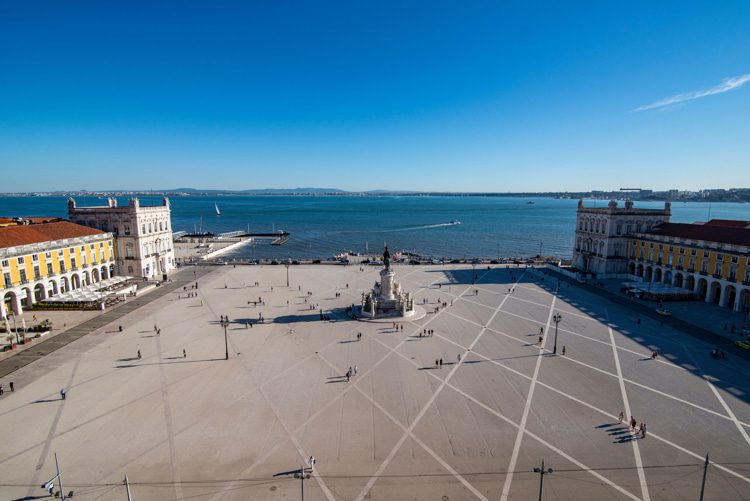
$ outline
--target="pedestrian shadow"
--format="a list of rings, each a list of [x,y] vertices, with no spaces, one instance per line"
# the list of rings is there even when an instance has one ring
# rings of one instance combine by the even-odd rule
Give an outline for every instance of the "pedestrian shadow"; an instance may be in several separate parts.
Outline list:
[[[139,334],[147,333],[151,333],[153,331],[149,330],[141,330],[143,331],[138,331]]]
[[[325,379],[327,379],[326,384],[336,383],[347,382],[347,380],[346,375],[340,375],[338,376],[332,376]]]
[[[39,399],[30,403],[34,404],[43,403],[48,403],[55,402],[63,400],[62,398],[53,398],[49,399]]]
[[[41,496],[27,496],[20,498],[15,498],[11,501],[30,501],[40,499],[45,499],[51,497],[47,495],[43,495]]]
[[[116,360],[116,362],[128,362],[133,361],[138,359],[138,357],[130,357],[126,358],[121,358]]]
[[[151,335],[141,336],[141,338],[152,338],[157,336],[153,334],[152,334]]]
[[[345,344],[357,342],[359,341],[356,339],[352,340],[346,340],[338,341],[338,344]]]
[[[131,364],[117,365],[113,367],[115,368],[121,369],[126,368],[133,368],[149,366],[162,365],[174,364],[193,363],[208,362],[219,361],[225,361],[224,357],[219,358],[215,358],[194,360],[185,360],[165,362],[150,362],[138,364]],[[179,358],[184,358],[182,357],[176,357]]]
[[[172,357],[166,357],[163,359],[168,360],[174,360],[186,358],[187,357],[179,356],[176,356]]]

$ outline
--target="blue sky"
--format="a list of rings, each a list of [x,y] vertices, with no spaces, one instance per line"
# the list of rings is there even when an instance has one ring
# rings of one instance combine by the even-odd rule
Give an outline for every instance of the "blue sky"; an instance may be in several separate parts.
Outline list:
[[[608,189],[628,187],[693,189],[750,185],[750,2],[289,2],[38,2],[0,2],[0,192],[78,189],[251,188],[314,186],[355,190],[530,191]]]

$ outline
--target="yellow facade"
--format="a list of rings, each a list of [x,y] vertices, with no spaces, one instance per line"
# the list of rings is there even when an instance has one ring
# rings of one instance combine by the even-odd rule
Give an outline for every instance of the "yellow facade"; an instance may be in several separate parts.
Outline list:
[[[732,252],[724,250],[710,249],[704,249],[699,246],[692,246],[666,243],[638,238],[631,238],[629,258],[636,261],[642,261],[646,264],[650,264],[658,266],[670,266],[675,269],[691,272],[700,273],[733,282],[739,282],[748,281],[748,254],[741,252]],[[694,258],[694,265],[691,267],[691,257]],[[649,251],[652,251],[652,257],[649,259]],[[659,253],[663,255],[659,263]],[[644,253],[641,259],[641,249]],[[718,269],[716,263],[721,263]],[[731,275],[734,267],[734,276]],[[682,264],[679,263],[682,256]]]
[[[41,280],[64,273],[78,270],[95,265],[100,266],[114,264],[114,247],[112,237],[95,242],[62,247],[56,242],[49,242],[47,249],[5,258],[0,262],[0,273],[2,277],[0,288],[8,288],[37,280]],[[6,283],[5,273],[10,273],[11,283]],[[48,264],[53,268],[50,275]],[[25,276],[25,281],[22,276],[22,271]]]

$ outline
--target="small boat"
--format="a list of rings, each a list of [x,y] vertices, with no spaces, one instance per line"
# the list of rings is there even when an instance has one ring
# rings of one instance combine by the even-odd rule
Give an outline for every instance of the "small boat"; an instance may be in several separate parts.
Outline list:
[[[217,204],[215,202],[215,207],[216,215],[219,216],[221,215],[221,213],[219,209]]]
[[[533,201],[528,201],[525,203],[530,205],[535,204],[535,202]]]
[[[667,308],[663,307],[662,308],[656,309],[656,313],[663,316],[671,316],[671,313]]]
[[[453,220],[448,223],[451,225],[459,225],[462,223],[459,221]]]

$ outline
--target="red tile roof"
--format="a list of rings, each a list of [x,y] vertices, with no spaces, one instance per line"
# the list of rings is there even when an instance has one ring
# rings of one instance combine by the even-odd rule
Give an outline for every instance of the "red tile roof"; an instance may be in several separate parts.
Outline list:
[[[65,221],[59,222],[0,227],[0,248],[52,241],[64,239],[104,234],[105,232],[97,229],[84,226]]]
[[[705,223],[704,222],[704,226],[716,226],[727,227],[742,228],[746,228],[750,227],[750,221],[733,220],[717,219],[712,219]]]
[[[651,230],[648,234],[687,239],[698,240],[720,243],[733,245],[750,246],[750,229],[738,227],[716,225],[698,224],[664,223]]]

